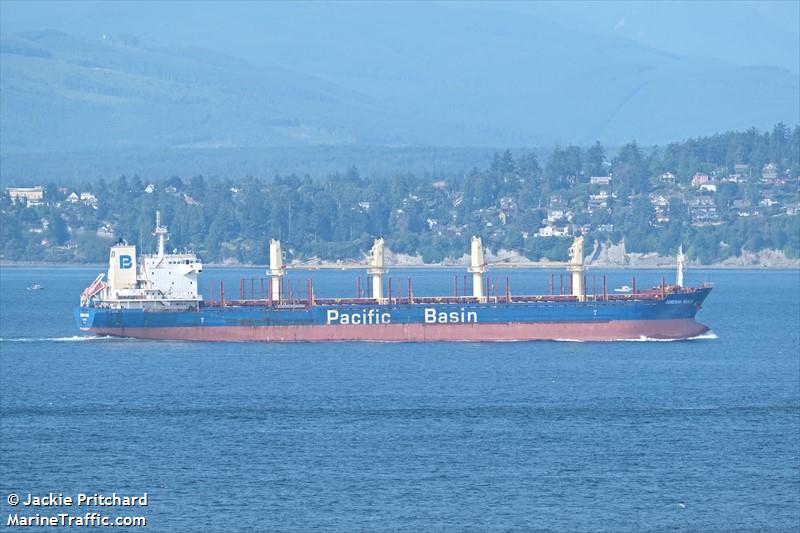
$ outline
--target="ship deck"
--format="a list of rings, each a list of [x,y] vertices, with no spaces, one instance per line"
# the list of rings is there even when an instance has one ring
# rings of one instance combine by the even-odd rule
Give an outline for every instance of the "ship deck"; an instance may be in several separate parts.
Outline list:
[[[247,296],[244,290],[240,291],[239,299],[225,299],[223,288],[219,292],[211,291],[212,297],[203,301],[202,307],[251,306],[260,306],[282,308],[305,308],[318,305],[323,306],[350,305],[410,305],[495,303],[572,302],[605,302],[650,301],[664,300],[668,295],[681,294],[690,295],[711,286],[705,286],[698,288],[686,288],[673,285],[664,285],[637,292],[621,294],[611,294],[606,291],[599,293],[589,293],[580,297],[568,294],[524,295],[514,295],[509,292],[491,295],[481,298],[465,295],[429,296],[417,296],[412,293],[401,296],[389,296],[382,299],[367,297],[319,298],[313,296],[313,288],[309,285],[308,291],[301,297],[292,297],[291,293],[277,301],[264,296],[255,298]]]

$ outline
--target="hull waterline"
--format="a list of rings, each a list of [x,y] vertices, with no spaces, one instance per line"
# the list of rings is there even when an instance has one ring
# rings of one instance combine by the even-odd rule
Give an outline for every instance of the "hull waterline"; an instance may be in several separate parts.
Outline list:
[[[579,323],[548,323],[432,324],[338,325],[254,326],[162,327],[147,327],[93,328],[83,329],[97,335],[157,340],[251,342],[323,342],[327,341],[408,342],[456,341],[475,342],[498,342],[548,340],[599,341],[647,339],[685,339],[699,336],[708,331],[708,327],[697,322],[692,318],[676,319],[596,321]]]

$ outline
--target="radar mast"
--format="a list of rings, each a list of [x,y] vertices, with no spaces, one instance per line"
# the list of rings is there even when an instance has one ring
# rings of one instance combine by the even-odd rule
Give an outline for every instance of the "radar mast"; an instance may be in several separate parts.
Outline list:
[[[160,259],[165,255],[165,243],[168,238],[168,232],[167,227],[161,226],[161,222],[160,211],[156,211],[156,227],[154,233],[152,234],[158,238],[158,250],[157,254]]]

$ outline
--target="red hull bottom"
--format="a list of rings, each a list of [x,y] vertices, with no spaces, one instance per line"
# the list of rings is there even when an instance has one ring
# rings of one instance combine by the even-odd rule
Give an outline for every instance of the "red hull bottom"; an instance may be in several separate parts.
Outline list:
[[[343,341],[404,342],[455,341],[483,342],[553,340],[598,341],[653,339],[684,339],[698,336],[708,331],[707,327],[690,318],[683,319],[614,321],[602,322],[475,324],[415,324],[353,325],[275,326],[180,327],[128,328],[93,328],[92,332],[99,335],[159,340],[256,342],[310,342]]]

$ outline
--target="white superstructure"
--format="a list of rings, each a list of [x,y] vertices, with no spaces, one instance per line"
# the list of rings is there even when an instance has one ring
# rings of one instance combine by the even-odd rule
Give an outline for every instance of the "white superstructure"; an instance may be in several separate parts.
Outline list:
[[[202,270],[202,264],[194,253],[165,253],[165,243],[168,238],[167,228],[161,226],[160,213],[157,213],[154,235],[159,239],[157,253],[153,255],[144,255],[137,261],[136,247],[122,242],[112,246],[110,251],[107,283],[102,282],[102,274],[82,294],[82,305],[90,304],[96,307],[117,308],[133,308],[169,310],[183,310],[196,308],[203,299],[198,290],[198,275]]]

